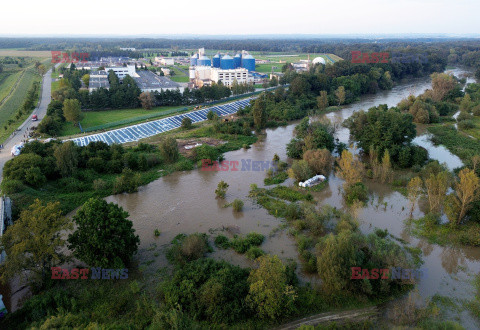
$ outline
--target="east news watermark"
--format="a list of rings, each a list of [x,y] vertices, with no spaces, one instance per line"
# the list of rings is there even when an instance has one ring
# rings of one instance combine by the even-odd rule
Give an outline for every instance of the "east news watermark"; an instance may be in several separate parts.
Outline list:
[[[64,280],[65,279],[70,280],[83,279],[81,280],[90,279],[96,280],[100,279],[104,280],[123,279],[128,279],[128,269],[107,269],[98,267],[90,268],[78,268],[68,269],[57,267],[51,267],[51,279],[59,280],[60,279]]]
[[[351,267],[351,279],[370,279],[374,280],[378,279],[405,280],[410,280],[415,281],[426,278],[428,276],[428,272],[426,268],[416,269],[397,267],[378,269],[380,268],[366,269],[359,267]]]
[[[370,52],[372,53],[357,51],[351,51],[352,58],[351,62],[359,64],[388,63],[402,63],[406,64],[411,63],[428,63],[428,55],[421,53],[409,54],[398,52]]]
[[[223,161],[213,161],[209,159],[201,159],[201,171],[241,171],[245,172],[250,171],[267,171],[271,169],[275,171],[278,169],[278,162],[272,161],[267,160],[267,161],[248,159],[244,159],[232,161],[225,160]]]
[[[70,54],[66,52],[56,51],[51,51],[52,57],[52,59],[51,63],[84,63],[88,62],[89,54],[90,53],[83,53],[73,52]]]

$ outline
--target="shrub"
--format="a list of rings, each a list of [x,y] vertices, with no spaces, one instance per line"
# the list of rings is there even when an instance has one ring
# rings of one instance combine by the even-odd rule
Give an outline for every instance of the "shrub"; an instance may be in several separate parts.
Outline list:
[[[174,162],[179,159],[178,145],[175,138],[171,137],[167,137],[160,142],[159,148],[162,155],[162,156],[166,162]]]
[[[96,191],[98,191],[106,189],[108,185],[107,184],[103,179],[95,179],[93,182],[93,189]]]
[[[192,120],[188,117],[184,117],[181,122],[181,127],[185,129],[189,129],[192,128]]]
[[[230,243],[229,239],[225,236],[224,235],[220,235],[216,237],[214,241],[215,246],[216,246],[223,249],[227,249],[230,247]]]
[[[3,193],[8,195],[21,192],[22,191],[26,188],[21,180],[10,180],[4,179],[1,184],[1,188],[2,192]]]
[[[265,237],[263,235],[253,232],[249,233],[247,236],[243,238],[239,237],[235,237],[233,241],[232,240],[231,245],[236,252],[242,254],[246,252],[253,246],[258,246],[262,244],[264,240]]]
[[[249,249],[245,254],[248,259],[250,259],[254,260],[261,256],[265,255],[265,252],[258,247],[254,246],[253,246],[249,248]]]
[[[472,129],[476,127],[473,121],[471,120],[461,120],[463,121],[458,122],[458,128],[462,130],[465,130]]]
[[[208,252],[210,248],[208,244],[207,236],[204,234],[195,233],[187,236],[183,234],[177,235],[172,242],[173,246],[167,250],[167,259],[172,263],[179,265],[184,265],[184,264],[201,258]]]
[[[355,184],[348,186],[346,190],[345,191],[345,198],[346,202],[348,205],[352,205],[355,201],[366,202],[368,199],[368,190],[366,186],[362,183],[360,182],[355,183]]]
[[[131,169],[127,168],[122,171],[122,175],[116,179],[114,186],[114,191],[113,189],[114,194],[119,194],[124,192],[131,193],[138,191],[138,187],[140,184],[140,178],[138,174],[134,173]]]
[[[291,168],[287,170],[287,172],[289,176],[297,181],[304,181],[312,177],[312,172],[307,162],[303,160],[298,160],[300,161],[294,161]]]
[[[225,199],[226,192],[229,186],[225,181],[222,180],[218,183],[217,188],[215,191],[216,196],[223,199],[224,197]]]
[[[159,237],[161,233],[162,232],[158,229],[155,229],[154,231],[154,235],[155,237]]]
[[[233,210],[236,212],[241,212],[243,208],[244,204],[244,202],[243,201],[239,199],[235,199],[232,204]]]

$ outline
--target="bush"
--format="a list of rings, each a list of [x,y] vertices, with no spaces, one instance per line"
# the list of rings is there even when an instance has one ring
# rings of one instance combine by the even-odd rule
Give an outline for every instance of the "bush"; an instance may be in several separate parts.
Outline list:
[[[472,129],[476,127],[473,121],[471,120],[461,120],[463,121],[458,122],[458,128],[462,130],[465,130]]]
[[[363,183],[359,182],[348,187],[345,191],[345,195],[344,195],[346,202],[348,205],[352,205],[355,201],[366,202],[368,199],[368,189]]]
[[[298,160],[300,161],[294,161],[291,167],[287,172],[289,176],[297,181],[304,181],[308,179],[313,176],[313,174],[307,162],[303,160]]]
[[[193,150],[194,159],[198,161],[205,159],[207,159],[211,161],[218,161],[221,155],[218,149],[212,146],[205,144],[202,145],[197,147]]]
[[[104,190],[108,187],[108,184],[102,179],[95,179],[93,182],[93,188],[95,191],[99,191]]]
[[[161,235],[161,231],[159,229],[155,229],[154,231],[154,235],[155,237],[159,237]]]
[[[178,265],[183,265],[187,263],[198,259],[203,257],[210,249],[208,243],[207,236],[204,234],[195,233],[187,236],[184,234],[177,235],[172,242],[173,246],[168,249],[166,255],[168,260],[172,263]]]
[[[217,188],[215,191],[216,196],[223,199],[224,197],[225,199],[226,192],[229,186],[225,181],[222,180],[218,183]]]
[[[253,232],[249,233],[247,236],[243,238],[239,237],[235,237],[233,241],[231,243],[232,248],[238,253],[242,254],[246,252],[253,246],[258,246],[262,244],[264,240],[265,237],[263,235]]]
[[[225,236],[224,235],[220,235],[216,237],[214,241],[215,246],[220,247],[218,248],[226,249],[230,248],[230,243],[229,239]]]
[[[171,163],[177,161],[179,157],[178,145],[175,138],[171,137],[167,137],[160,142],[159,148],[163,158],[166,162],[170,162]]]
[[[181,127],[185,129],[189,129],[192,128],[192,120],[188,117],[184,117],[181,122]]]
[[[244,204],[244,202],[243,201],[239,199],[235,199],[232,204],[233,210],[236,212],[241,212],[243,208]]]
[[[248,259],[250,259],[254,260],[261,256],[265,255],[265,252],[258,247],[254,246],[253,246],[249,248],[249,249],[245,254]]]
[[[4,179],[1,184],[2,193],[9,195],[11,194],[18,193],[22,191],[26,188],[21,180],[10,180]]]
[[[131,193],[138,191],[138,187],[140,184],[140,178],[138,174],[134,173],[131,169],[127,168],[122,171],[122,175],[116,179],[113,190],[114,194],[119,194],[124,192]]]

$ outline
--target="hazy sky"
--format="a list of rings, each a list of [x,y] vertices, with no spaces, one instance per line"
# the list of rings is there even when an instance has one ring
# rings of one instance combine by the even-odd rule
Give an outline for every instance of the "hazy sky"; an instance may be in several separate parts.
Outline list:
[[[98,0],[68,1],[50,0],[36,1],[21,1],[2,1],[0,8],[0,34],[20,34],[24,35],[51,34],[96,34],[100,35],[171,34],[354,34],[429,33],[448,33],[455,34],[480,33],[480,0],[305,0],[299,1],[285,0],[209,0],[203,1],[181,0],[106,1]]]

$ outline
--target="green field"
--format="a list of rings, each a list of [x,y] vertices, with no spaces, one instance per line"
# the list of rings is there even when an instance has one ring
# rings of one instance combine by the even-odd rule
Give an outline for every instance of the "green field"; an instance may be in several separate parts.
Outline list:
[[[189,82],[189,77],[177,68],[172,66],[170,66],[169,69],[173,71],[175,73],[174,75],[169,77],[172,81],[179,82]]]
[[[165,106],[161,107],[156,107],[149,110],[145,110],[141,108],[133,109],[103,110],[105,111],[83,111],[84,117],[81,122],[82,128],[85,129],[105,124],[129,119],[154,114],[160,114],[165,111],[177,108],[180,109],[185,107],[183,106],[179,107],[175,106]],[[81,133],[79,127],[74,127],[72,123],[66,122],[60,135],[61,136],[67,136]]]
[[[32,86],[33,82],[41,80],[40,76],[36,73],[34,68],[26,69],[16,88],[12,94],[0,107],[0,141],[3,142],[30,114],[25,114],[17,120],[14,119],[14,116],[17,111],[22,105],[24,101],[24,98],[27,92]],[[14,121],[5,131],[4,127],[10,118],[14,120]]]
[[[11,91],[17,81],[20,77],[22,73],[22,71],[14,72],[7,72],[9,71],[0,73],[0,104],[4,103],[2,102],[8,95]]]

